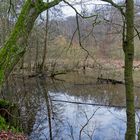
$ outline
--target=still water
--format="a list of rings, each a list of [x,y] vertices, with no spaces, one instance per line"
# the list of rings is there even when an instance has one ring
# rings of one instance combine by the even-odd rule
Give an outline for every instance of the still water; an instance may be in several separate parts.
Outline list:
[[[45,77],[41,78],[16,77],[14,76],[10,78],[3,89],[2,97],[14,102],[18,103],[20,111],[21,120],[23,129],[28,135],[29,140],[124,140],[126,128],[126,116],[124,88],[124,85],[98,84],[96,79],[92,77],[87,77],[79,75],[75,75],[71,80],[69,76],[62,77],[61,80],[52,80]],[[135,88],[135,97],[136,107],[139,108],[140,107],[139,102],[140,97],[139,92],[139,88]],[[136,118],[137,129],[139,129],[139,109],[137,109]]]
[[[105,140],[119,140],[124,139],[125,127],[125,109],[116,109],[113,107],[106,107],[93,105],[89,105],[70,103],[64,103],[60,102],[52,101],[52,103],[57,111],[57,114],[54,114],[52,121],[51,119],[52,127],[52,132],[55,137],[53,139],[60,140],[64,139],[63,140],[67,139],[69,140],[74,139],[76,140],[81,139],[86,140],[91,139],[100,140],[104,139]],[[48,136],[48,122],[47,109],[45,101],[43,101],[38,112],[36,113],[35,120],[35,124],[34,124],[32,133],[30,135],[30,139],[34,139],[36,140],[40,139],[45,140]],[[75,98],[74,96],[70,96],[65,93],[58,93],[59,97],[54,98],[59,100],[59,99],[67,101],[79,102],[83,102],[84,101],[80,98]],[[49,92],[50,97],[55,95],[55,94],[51,92]],[[87,100],[91,103],[93,101],[89,100]],[[43,118],[43,123],[42,121]]]

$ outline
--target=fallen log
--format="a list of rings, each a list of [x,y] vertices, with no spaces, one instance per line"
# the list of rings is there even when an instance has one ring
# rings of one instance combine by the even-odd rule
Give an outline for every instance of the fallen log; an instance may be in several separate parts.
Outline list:
[[[113,85],[118,84],[124,84],[124,82],[123,81],[119,81],[114,79],[106,78],[98,77],[97,79],[97,83],[101,84],[105,84],[103,83],[108,84],[115,84]]]

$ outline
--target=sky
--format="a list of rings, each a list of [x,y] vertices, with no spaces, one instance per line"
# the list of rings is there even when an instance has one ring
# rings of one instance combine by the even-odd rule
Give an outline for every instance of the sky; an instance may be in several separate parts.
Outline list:
[[[94,3],[94,5],[97,4],[95,5],[106,4],[108,3],[103,2],[100,0],[66,0],[70,3],[75,5],[74,6],[77,10],[79,13],[81,10],[80,2],[83,2],[84,4],[84,6],[85,4],[88,10],[92,9]],[[70,16],[74,16],[75,15],[75,11],[69,6],[67,5],[63,2],[62,2],[58,5],[61,5],[63,7],[62,10],[64,14],[64,16],[67,16],[65,17]],[[45,2],[48,0],[43,0]]]
[[[93,0],[90,0],[86,1],[88,0],[83,0],[84,4],[84,5],[89,12],[91,8],[92,10],[93,4],[105,4],[105,3],[98,0],[94,0],[94,3]],[[74,10],[69,6],[64,6],[66,7],[62,8],[62,10],[65,16],[74,16],[76,14]],[[81,11],[81,5],[79,4],[75,4],[74,6],[80,14]],[[64,3],[63,5],[65,5]],[[83,4],[82,5],[83,7]]]
[[[100,0],[67,0],[68,1],[71,3],[74,3],[74,7],[76,8],[78,12],[81,12],[81,8],[80,1],[82,1],[84,4],[81,5],[85,5],[86,8],[89,12],[93,7],[93,5],[100,5],[109,4]],[[63,7],[62,10],[65,16],[74,16],[75,15],[75,11],[69,6],[68,6],[62,2],[62,3],[59,4],[64,6]],[[122,0],[113,0],[115,2],[120,1]]]
[[[84,7],[86,10],[87,11],[90,13],[90,12],[93,8],[95,5],[103,5],[108,4],[109,6],[109,3],[105,2],[104,2],[101,0],[65,0],[68,2],[72,4],[73,6],[74,4],[74,6],[79,13],[81,13],[81,5],[84,6]],[[60,3],[60,4],[55,7],[61,7],[61,9],[63,13],[63,18],[65,18],[69,16],[75,16],[76,14],[74,10],[69,6],[63,2]],[[121,1],[125,1],[123,0],[112,0],[116,3]],[[45,2],[48,0],[42,0]],[[50,0],[48,1],[52,1],[54,0]]]

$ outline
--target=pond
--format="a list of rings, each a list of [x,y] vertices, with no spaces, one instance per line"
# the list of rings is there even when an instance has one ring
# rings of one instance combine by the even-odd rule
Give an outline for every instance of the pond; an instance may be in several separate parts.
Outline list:
[[[118,84],[115,85],[111,84],[98,84],[96,78],[74,73],[73,72],[72,76],[68,75],[62,76],[55,80],[47,77],[34,77],[30,78],[23,76],[11,76],[3,88],[2,97],[7,99],[18,104],[19,105],[20,113],[21,124],[25,133],[27,133],[29,140],[94,140],[124,140],[126,128],[126,114],[125,103],[124,84]],[[137,130],[139,127],[139,114],[140,100],[139,89],[138,86],[135,90],[136,113],[136,120]]]

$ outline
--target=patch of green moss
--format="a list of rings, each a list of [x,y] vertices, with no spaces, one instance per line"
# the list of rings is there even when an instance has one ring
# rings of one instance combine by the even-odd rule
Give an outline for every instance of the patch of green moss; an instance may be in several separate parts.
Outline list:
[[[22,128],[20,128],[20,120],[16,118],[19,117],[18,110],[18,109],[17,105],[8,101],[1,99],[0,100],[0,110],[1,108],[0,115],[0,130],[5,130],[5,131],[9,130],[13,132],[21,132],[22,130]]]
[[[1,99],[0,100],[0,108],[5,108],[12,105],[11,104],[11,103],[5,100]]]
[[[1,115],[0,118],[0,131],[4,130],[5,131],[9,131],[10,129],[10,131],[15,133],[22,132],[22,131],[19,127],[15,127],[10,125],[6,122],[5,117],[4,119]]]
[[[0,130],[4,130],[8,129],[8,124],[7,126],[6,122],[4,118],[0,116]]]

